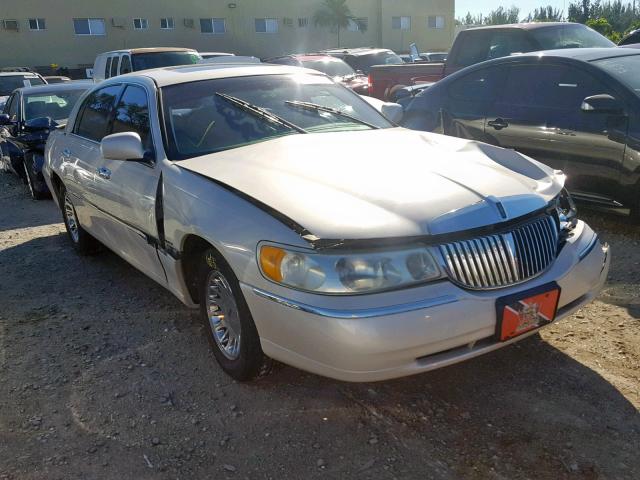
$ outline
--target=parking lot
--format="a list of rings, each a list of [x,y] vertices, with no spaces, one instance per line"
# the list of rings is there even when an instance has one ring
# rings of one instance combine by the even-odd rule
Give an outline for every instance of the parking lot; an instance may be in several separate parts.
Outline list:
[[[455,366],[400,380],[370,384],[347,384],[312,375],[284,366],[265,380],[244,385],[231,381],[216,364],[196,316],[163,288],[108,251],[84,261],[71,250],[55,203],[30,201],[25,187],[13,175],[0,174],[0,289],[3,307],[0,313],[0,479],[149,478],[541,478],[640,478],[640,413],[640,230],[620,214],[582,209],[581,214],[612,247],[613,261],[608,283],[598,299],[573,316],[516,345]]]

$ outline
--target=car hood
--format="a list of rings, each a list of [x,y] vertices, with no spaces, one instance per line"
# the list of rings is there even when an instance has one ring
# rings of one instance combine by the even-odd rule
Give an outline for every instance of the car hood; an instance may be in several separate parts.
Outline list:
[[[436,134],[394,128],[389,129],[327,133],[297,134],[178,162],[179,166],[233,188],[288,217],[319,239],[364,239],[445,234],[504,222],[545,207],[563,188],[564,175],[513,151],[484,144]]]

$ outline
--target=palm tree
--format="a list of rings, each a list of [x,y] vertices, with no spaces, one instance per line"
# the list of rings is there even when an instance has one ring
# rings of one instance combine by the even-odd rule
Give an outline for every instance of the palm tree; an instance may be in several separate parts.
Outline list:
[[[313,21],[315,26],[335,28],[337,33],[338,48],[340,45],[340,29],[346,29],[353,21],[358,27],[359,31],[364,32],[367,28],[366,22],[361,19],[354,16],[351,11],[345,0],[324,0],[320,9],[316,11],[313,17]]]

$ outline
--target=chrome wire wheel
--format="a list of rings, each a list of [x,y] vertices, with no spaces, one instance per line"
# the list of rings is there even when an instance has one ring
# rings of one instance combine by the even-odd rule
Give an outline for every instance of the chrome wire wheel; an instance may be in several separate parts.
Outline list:
[[[67,192],[65,192],[64,197],[64,209],[65,217],[69,233],[74,243],[78,243],[80,239],[77,219],[76,217],[75,210],[70,200],[69,196]]]
[[[241,337],[241,325],[238,308],[233,292],[229,283],[222,273],[217,270],[213,270],[208,274],[206,286],[206,309],[212,335],[218,348],[225,357],[230,360],[234,360],[238,359],[240,355]]]

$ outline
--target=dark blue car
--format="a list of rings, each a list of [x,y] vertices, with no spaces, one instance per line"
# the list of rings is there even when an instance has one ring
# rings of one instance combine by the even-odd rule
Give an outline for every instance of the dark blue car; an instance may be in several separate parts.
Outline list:
[[[28,185],[32,199],[42,199],[50,195],[41,172],[44,159],[44,148],[50,131],[65,124],[68,117],[77,101],[92,83],[65,83],[61,84],[19,88],[14,91],[8,99],[0,116],[0,168],[14,172]]]

